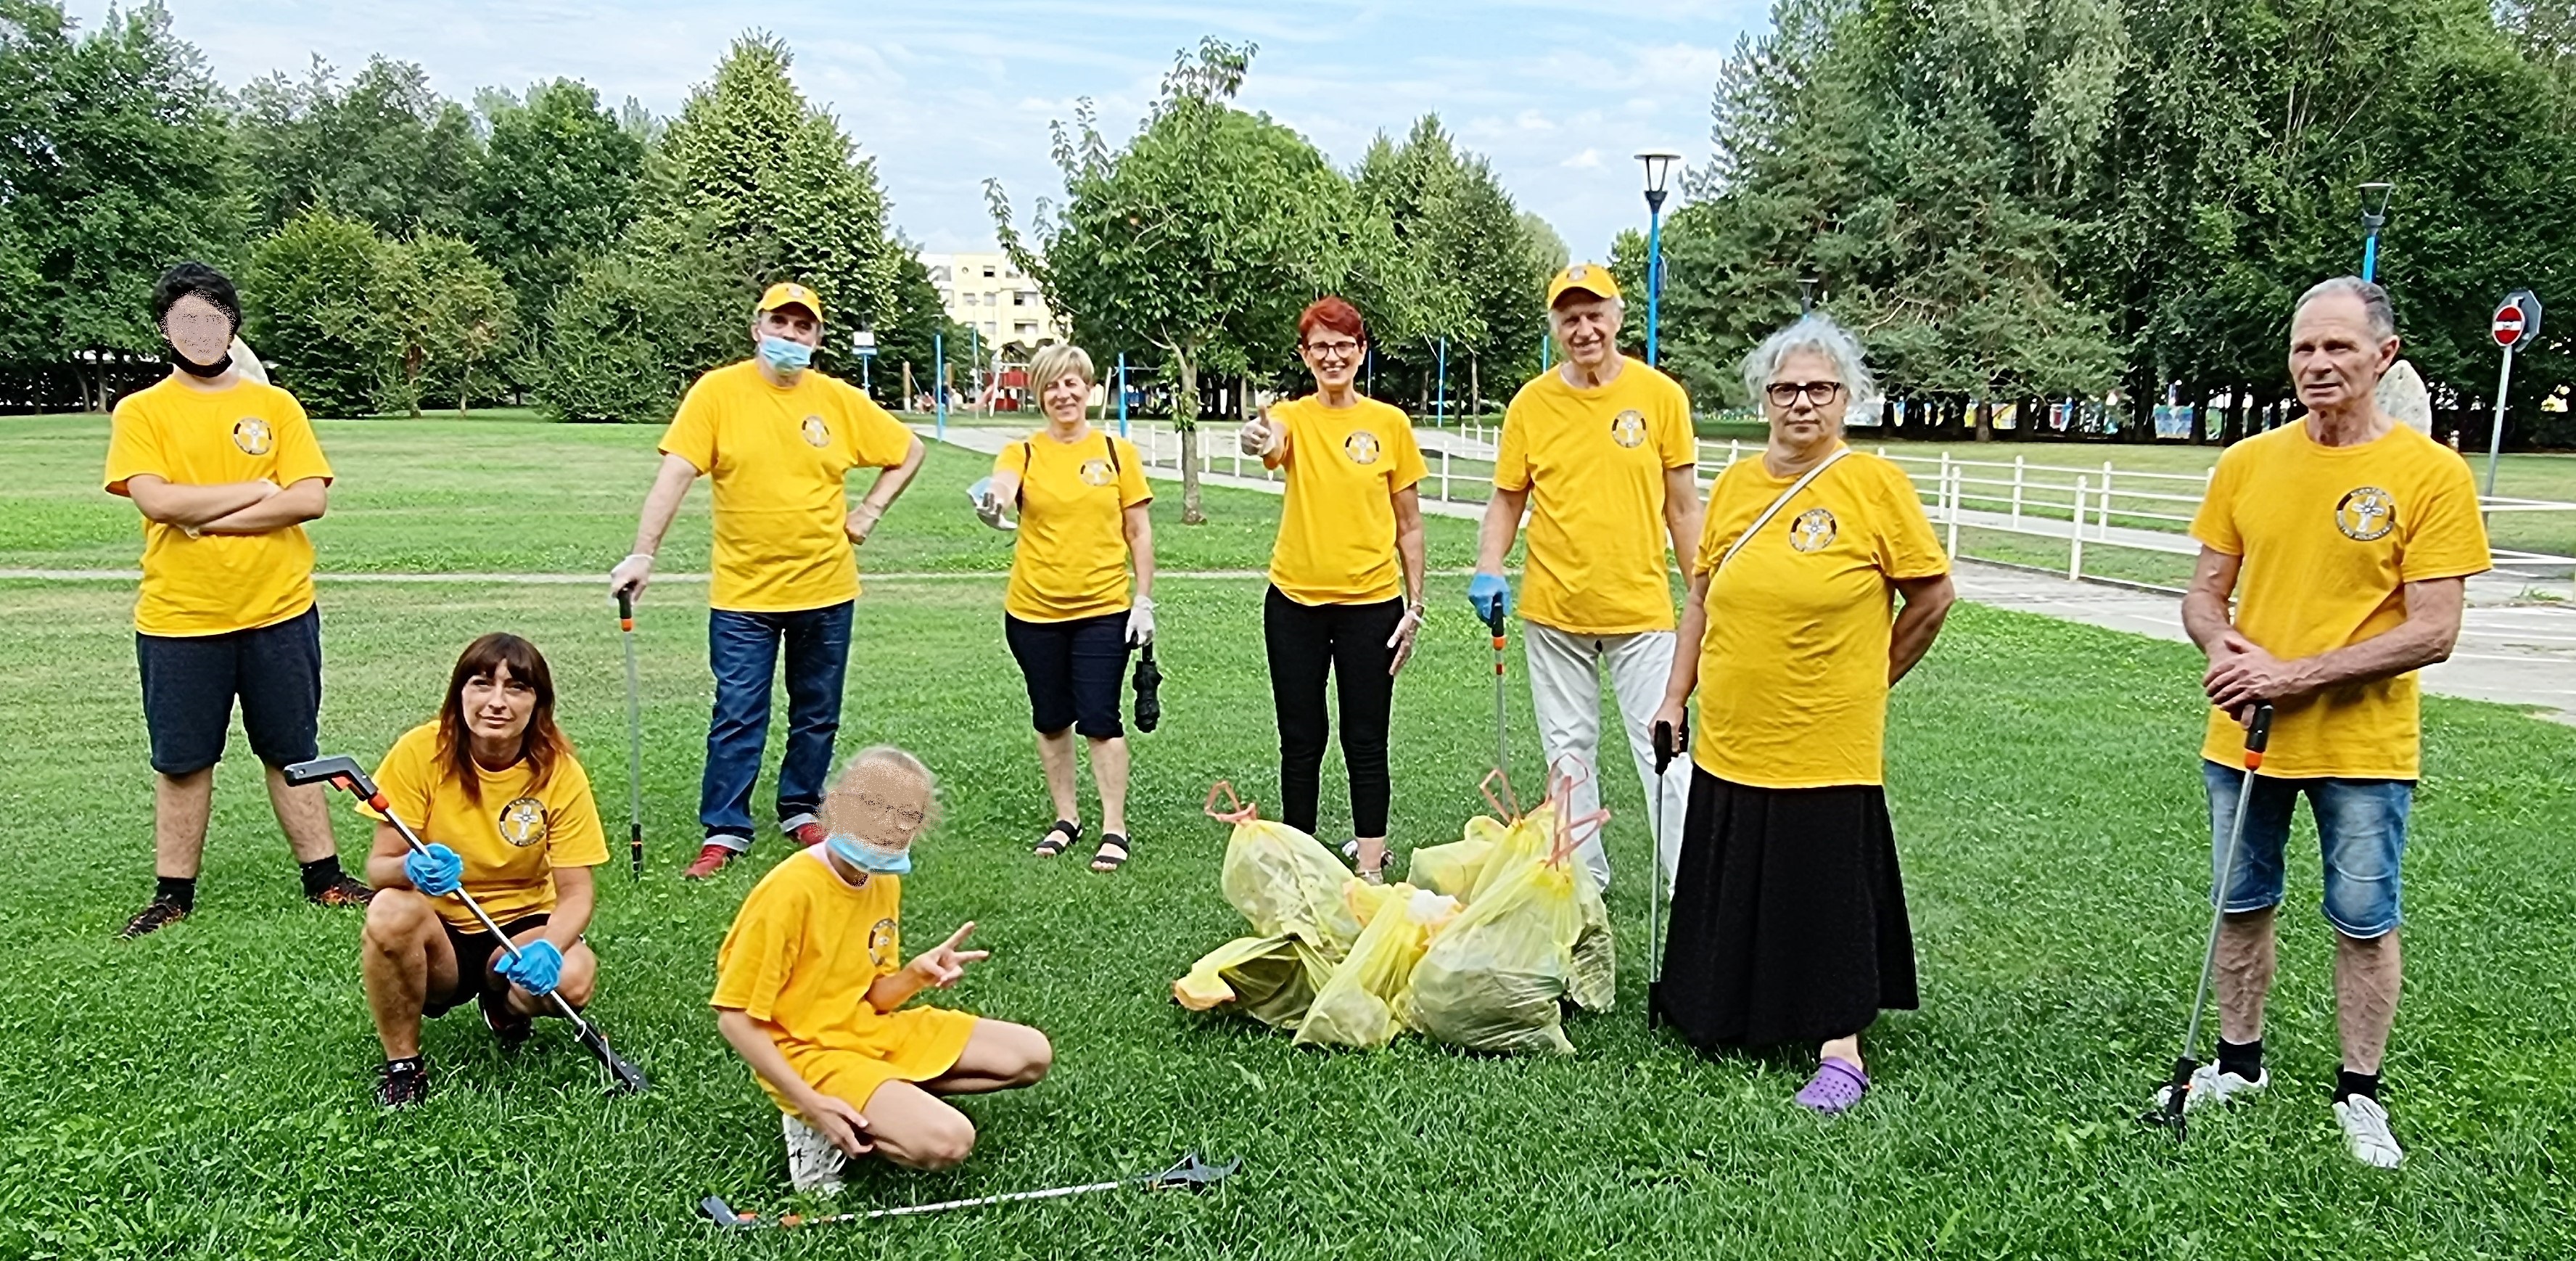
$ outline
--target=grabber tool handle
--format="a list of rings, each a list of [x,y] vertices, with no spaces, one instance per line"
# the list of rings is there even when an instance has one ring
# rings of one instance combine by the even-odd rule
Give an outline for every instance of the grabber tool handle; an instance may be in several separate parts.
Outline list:
[[[2274,715],[2274,708],[2269,701],[2256,703],[2253,716],[2247,728],[2244,749],[2245,769],[2250,772],[2259,768],[2268,745],[2269,734]]]
[[[1657,721],[1653,725],[1652,738],[1656,770],[1659,775],[1665,771],[1680,752],[1676,729],[1670,722]]]
[[[617,604],[622,630],[630,631],[634,630],[633,599],[632,589],[628,587],[620,587],[613,593]]]

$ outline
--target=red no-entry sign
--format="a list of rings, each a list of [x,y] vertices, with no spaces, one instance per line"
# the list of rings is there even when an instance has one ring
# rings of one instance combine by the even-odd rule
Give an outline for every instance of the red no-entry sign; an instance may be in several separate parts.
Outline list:
[[[2519,303],[2509,302],[2497,309],[2493,317],[2492,334],[2499,347],[2512,347],[2522,338],[2525,328],[2525,317]]]

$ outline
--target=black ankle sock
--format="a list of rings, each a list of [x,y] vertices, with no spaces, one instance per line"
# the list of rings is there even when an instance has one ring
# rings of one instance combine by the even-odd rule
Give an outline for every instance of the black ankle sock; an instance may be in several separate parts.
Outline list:
[[[183,878],[162,876],[158,878],[153,901],[176,905],[181,911],[192,911],[197,880],[192,877]]]
[[[2376,1101],[2380,1080],[2379,1073],[2362,1074],[2339,1068],[2337,1082],[2332,1098],[2333,1102],[2341,1102],[2351,1096],[2357,1095],[2366,1097]]]
[[[339,858],[334,854],[299,865],[304,891],[307,897],[316,896],[336,884],[345,877]]]
[[[2249,1081],[2258,1080],[2262,1073],[2262,1042],[2260,1038],[2242,1044],[2230,1042],[2222,1038],[2218,1041],[2217,1062],[2218,1070],[2223,1073],[2233,1073]]]

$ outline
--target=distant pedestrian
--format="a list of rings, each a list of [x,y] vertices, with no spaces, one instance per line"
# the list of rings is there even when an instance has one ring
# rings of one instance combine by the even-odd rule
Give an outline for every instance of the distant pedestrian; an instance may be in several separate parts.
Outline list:
[[[633,550],[610,574],[611,590],[641,594],[650,579],[658,549],[691,484],[702,475],[714,481],[714,539],[708,635],[715,694],[700,793],[704,846],[684,875],[705,879],[751,847],[755,830],[750,808],[770,724],[772,687],[783,655],[789,722],[775,790],[777,827],[794,845],[809,846],[822,840],[817,816],[839,726],[854,604],[860,589],[856,554],[925,459],[921,441],[857,388],[809,367],[823,329],[822,301],[801,283],[771,285],[754,309],[749,331],[754,357],[709,372],[691,388],[661,441],[662,464],[644,504]],[[846,475],[861,466],[884,469],[855,508],[847,504]]]
[[[305,897],[326,907],[364,905],[370,892],[341,867],[320,785],[289,787],[279,768],[316,757],[321,681],[320,621],[312,583],[314,549],[303,524],[324,515],[332,472],[300,404],[286,391],[247,378],[230,354],[240,322],[240,302],[228,277],[200,263],[182,263],[161,276],[153,295],[153,313],[171,349],[172,371],[161,381],[119,401],[104,470],[106,490],[130,499],[145,520],[141,586],[135,612],[136,646],[155,783],[156,893],[123,932],[138,937],[188,917],[193,908],[212,800],[213,768],[223,753],[236,699],[250,747],[266,768],[268,796],[301,870]]]

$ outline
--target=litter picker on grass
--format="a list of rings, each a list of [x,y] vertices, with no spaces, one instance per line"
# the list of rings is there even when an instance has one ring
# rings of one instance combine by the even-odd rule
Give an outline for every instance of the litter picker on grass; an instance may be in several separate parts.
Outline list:
[[[629,736],[629,785],[631,877],[639,880],[643,874],[644,856],[640,793],[641,756],[640,699],[632,590],[621,588],[614,594],[618,605],[623,649]]]
[[[2186,1037],[2160,1104],[2140,1118],[2145,1124],[2169,1129],[2178,1143],[2185,1139],[2186,1112],[2194,1074],[2199,1067],[2194,1052],[2212,978],[2215,952],[2223,922],[2226,893],[2232,879],[2258,770],[2263,760],[2274,711],[2270,702],[2258,702],[2246,733],[2243,756],[2244,770],[2224,857],[2217,874],[2212,900],[2213,905],[2203,962],[2187,1026]]]
[[[1664,774],[1681,749],[1678,733],[1672,724],[1659,721],[1653,724],[1651,735],[1656,776],[1652,791],[1651,821],[1649,931],[1646,943],[1648,974],[1646,1016],[1649,1029],[1660,1027],[1660,1012],[1656,995],[1662,968],[1662,951],[1659,944],[1661,909],[1665,879],[1660,853],[1662,824],[1664,819]]]
[[[426,855],[428,848],[412,828],[390,810],[378,787],[353,759],[342,754],[291,765],[281,772],[290,786],[326,782],[359,798],[394,827],[414,853]],[[558,1013],[570,1022],[579,1042],[606,1066],[612,1077],[611,1094],[638,1093],[649,1089],[649,1082],[639,1069],[615,1053],[596,1025],[584,1018],[560,993],[548,993]],[[461,901],[513,962],[522,957],[519,949],[480,905],[460,886],[449,895]]]
[[[1506,612],[1498,600],[1493,606],[1487,622],[1495,655],[1495,714],[1497,741],[1496,769],[1508,771],[1508,758],[1506,715],[1506,657],[1507,639],[1505,625]]]
[[[1172,1166],[1157,1173],[1075,1186],[1002,1194],[925,1204],[813,1217],[790,1213],[766,1220],[756,1213],[738,1213],[720,1196],[710,1195],[700,1202],[699,1212],[718,1228],[734,1230],[844,1224],[894,1217],[923,1215],[1010,1202],[1070,1197],[1134,1186],[1147,1190],[1185,1189],[1200,1191],[1236,1172],[1241,1166],[1240,1158],[1215,1165],[1203,1161],[1199,1153],[1193,1150]]]

